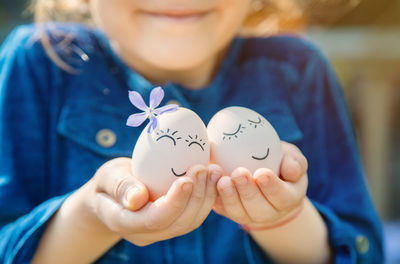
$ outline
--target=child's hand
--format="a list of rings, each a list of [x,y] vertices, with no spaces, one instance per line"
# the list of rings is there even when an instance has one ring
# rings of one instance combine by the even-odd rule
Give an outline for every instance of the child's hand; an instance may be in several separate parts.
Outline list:
[[[271,170],[262,168],[257,170],[253,176],[246,168],[238,168],[232,172],[231,177],[225,175],[218,181],[217,186],[219,196],[214,206],[214,211],[240,224],[256,229],[268,228],[284,221],[294,215],[305,197],[308,184],[307,171],[307,161],[300,151],[296,146],[282,141],[283,156],[280,171],[280,178],[274,174]]]
[[[119,158],[104,164],[98,171],[93,179],[93,193],[92,206],[97,217],[113,232],[125,239],[139,246],[144,246],[159,241],[185,234],[200,226],[211,210],[217,196],[216,183],[223,173],[217,166],[211,165],[207,168],[201,165],[197,165],[190,168],[185,176],[177,178],[166,195],[153,202],[148,202],[148,192],[145,186],[137,180],[131,173],[131,160],[127,158]]]

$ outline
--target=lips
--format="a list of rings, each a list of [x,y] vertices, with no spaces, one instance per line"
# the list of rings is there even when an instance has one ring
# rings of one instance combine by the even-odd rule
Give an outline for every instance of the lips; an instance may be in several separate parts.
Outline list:
[[[167,9],[163,10],[141,10],[140,13],[157,18],[161,18],[179,21],[185,20],[189,20],[201,18],[211,13],[211,10],[196,10],[190,9],[178,10]]]

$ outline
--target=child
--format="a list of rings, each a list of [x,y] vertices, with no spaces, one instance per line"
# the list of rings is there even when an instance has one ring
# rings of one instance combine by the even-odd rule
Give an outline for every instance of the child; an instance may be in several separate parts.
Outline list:
[[[340,87],[326,61],[315,47],[299,38],[284,36],[246,39],[235,37],[245,19],[253,13],[250,0],[208,1],[140,1],[116,0],[64,1],[35,1],[38,6],[45,4],[50,8],[72,8],[70,14],[92,18],[97,29],[92,29],[79,24],[63,23],[23,26],[16,29],[3,44],[0,55],[0,222],[0,263],[88,263],[264,263],[268,262],[299,263],[379,263],[383,262],[380,225],[368,194],[350,122]],[[239,105],[251,108],[263,115],[271,122],[281,137],[284,154],[279,177],[267,169],[260,169],[252,175],[244,168],[239,168],[225,177],[218,165],[191,167],[186,175],[177,179],[165,196],[153,202],[148,201],[148,191],[131,173],[130,155],[141,129],[126,127],[125,122],[134,109],[127,98],[128,90],[136,90],[145,98],[149,98],[149,91],[159,83],[166,92],[164,103],[172,100],[197,112],[206,124],[214,113],[226,106]],[[35,37],[45,28],[40,41]],[[72,5],[80,1],[79,9]],[[89,16],[85,11],[88,4]]]

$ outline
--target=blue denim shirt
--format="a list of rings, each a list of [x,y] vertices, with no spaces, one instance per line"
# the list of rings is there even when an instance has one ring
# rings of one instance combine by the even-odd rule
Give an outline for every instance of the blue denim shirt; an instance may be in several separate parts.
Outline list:
[[[135,89],[147,99],[153,85],[129,68],[112,52],[106,39],[101,33],[75,24],[59,24],[59,31],[73,34],[75,38],[67,50],[57,50],[61,58],[78,69],[79,73],[72,74],[62,70],[49,59],[39,42],[34,40],[35,26],[22,26],[13,31],[3,45],[0,54],[0,263],[18,263],[29,262],[49,219],[69,195],[92,177],[98,167],[108,160],[121,156],[130,156],[141,129],[127,127],[125,123],[129,115],[136,111],[128,99],[128,89]],[[174,100],[198,113],[206,124],[215,113],[224,107],[238,105],[251,108],[263,115],[272,123],[282,140],[297,144],[309,161],[309,185],[307,195],[321,214],[328,228],[330,243],[336,263],[381,263],[383,258],[381,226],[368,193],[350,120],[341,89],[327,61],[315,47],[301,38],[286,36],[276,36],[267,38],[234,39],[225,59],[211,84],[201,90],[193,91],[173,82],[163,85],[166,94],[164,101]],[[122,240],[99,259],[99,263],[266,263],[271,260],[246,233],[230,220],[211,212],[203,224],[197,229],[185,235],[140,248]],[[110,146],[104,146],[95,136],[105,128],[115,134],[116,142]],[[78,60],[84,52],[89,57],[89,61]]]

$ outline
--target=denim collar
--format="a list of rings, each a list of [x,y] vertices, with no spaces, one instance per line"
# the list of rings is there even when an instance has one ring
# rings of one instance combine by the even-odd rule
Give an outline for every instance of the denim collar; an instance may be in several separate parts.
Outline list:
[[[224,81],[229,77],[229,73],[233,68],[237,59],[238,59],[244,39],[238,37],[233,39],[229,45],[229,47],[224,59],[220,66],[211,83],[203,88],[198,90],[191,90],[177,83],[168,82],[161,86],[172,94],[180,101],[186,101],[186,98],[198,98],[198,99],[210,96],[214,96],[221,92],[221,89],[224,89]],[[105,52],[110,65],[114,65],[113,70],[114,72],[119,71],[129,90],[135,90],[141,93],[148,94],[152,88],[159,85],[152,83],[126,64],[113,50],[108,39],[100,29],[97,29],[93,32],[99,41],[101,46]]]

